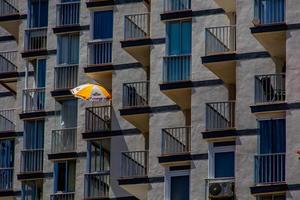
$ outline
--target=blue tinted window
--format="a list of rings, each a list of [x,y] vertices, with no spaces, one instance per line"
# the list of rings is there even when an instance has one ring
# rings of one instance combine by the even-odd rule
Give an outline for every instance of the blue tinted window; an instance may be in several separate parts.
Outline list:
[[[44,27],[48,26],[48,0],[30,0],[29,3],[29,11],[30,15],[29,22],[29,27]]]
[[[170,189],[171,189],[170,199],[173,200],[189,200],[189,176],[173,176],[175,177],[171,177],[171,185]]]
[[[12,140],[0,140],[0,168],[8,168],[13,167],[14,149],[14,141]],[[1,178],[1,173],[0,175],[0,180]],[[0,184],[0,188],[1,190],[1,186]]]
[[[58,63],[61,64],[78,64],[79,62],[79,36],[76,32],[76,34],[66,34],[58,36]]]
[[[44,121],[40,120],[35,120],[37,121],[28,121],[24,122],[25,135],[24,144],[24,149],[42,149],[44,145]]]
[[[94,16],[93,33],[93,39],[108,39],[112,38],[113,30],[113,11],[97,11],[99,12],[94,12]]]
[[[224,152],[220,153],[215,153],[215,178],[228,177],[234,177],[234,152]]]
[[[22,200],[41,200],[42,198],[42,192],[43,188],[42,181],[38,180],[39,181],[23,181],[22,184]]]
[[[167,25],[167,45],[168,55],[174,55],[187,54],[191,53],[191,22],[189,21],[177,21],[173,22],[169,22]]]
[[[44,87],[45,87],[46,81],[46,60],[44,59],[40,59],[42,60],[37,60],[35,68],[36,75],[35,79],[36,77],[36,86],[37,88]]]

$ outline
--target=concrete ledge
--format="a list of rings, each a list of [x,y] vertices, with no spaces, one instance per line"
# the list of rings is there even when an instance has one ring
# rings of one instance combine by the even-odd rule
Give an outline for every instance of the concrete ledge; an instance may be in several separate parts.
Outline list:
[[[288,109],[288,104],[284,102],[283,103],[279,103],[273,102],[275,103],[266,104],[254,105],[250,106],[252,114],[253,113],[266,112],[283,111]]]
[[[20,119],[27,120],[25,119],[37,118],[41,118],[49,116],[53,116],[57,114],[56,113],[55,111],[39,111],[37,112],[23,113],[19,114]]]
[[[19,73],[17,72],[7,72],[5,73],[0,73],[0,79],[17,79],[19,77]]]
[[[196,160],[207,160],[208,158],[208,154],[206,153],[202,153],[204,154],[182,154],[174,155],[162,156],[158,157],[158,162],[162,164],[165,163],[180,162]]]
[[[87,153],[85,152],[69,152],[65,153],[60,153],[48,154],[48,159],[51,160],[69,159],[74,159],[84,157],[88,156],[87,155]]]
[[[17,174],[17,179],[20,180],[36,179],[52,178],[53,177],[53,173],[52,172],[46,173],[40,172],[36,172],[38,173],[23,173]]]
[[[136,39],[132,40],[120,41],[121,43],[121,47],[124,48],[139,46],[148,46],[152,45],[165,44],[165,38],[152,38],[154,39],[149,38],[145,38],[143,39]]]
[[[163,21],[179,19],[186,18],[196,17],[207,16],[212,15],[225,14],[225,12],[222,8],[219,8],[215,9],[211,9],[201,10],[195,11],[189,10],[174,12],[165,13],[161,14],[161,20]]]
[[[268,185],[256,186],[250,187],[251,194],[254,195],[270,193],[274,193],[285,192],[288,190],[288,185],[285,183],[277,183],[279,184]]]
[[[73,97],[72,93],[71,93],[70,89],[61,89],[57,90],[51,91],[51,96],[55,98],[56,97],[61,97],[66,96],[71,97],[69,96]]]
[[[123,130],[118,130],[104,131],[92,132],[88,132],[82,133],[82,138],[88,140],[99,139],[109,137],[111,137],[123,135],[123,136],[130,135],[136,135],[141,134],[140,130],[138,129],[127,129]]]
[[[120,112],[121,117],[123,115],[129,115],[144,114],[151,113],[151,108],[150,106],[147,106],[143,107],[138,107],[128,108],[124,108],[119,110]]]
[[[76,32],[84,31],[88,31],[90,29],[90,25],[82,25],[84,26],[78,25],[67,25],[65,26],[61,26],[55,27],[53,28],[53,32],[54,34],[61,33]]]
[[[0,197],[7,197],[12,196],[10,197],[15,196],[21,196],[21,191],[5,190],[7,191],[0,191]]]
[[[39,50],[37,51],[30,51],[21,53],[23,59],[24,58],[32,57],[43,56],[52,55],[56,55],[57,51],[58,50]]]
[[[160,183],[164,182],[164,177],[136,177],[132,178],[122,178],[118,180],[119,185],[128,185],[143,184],[156,183]]]
[[[11,15],[1,16],[0,18],[0,22],[9,21],[13,21],[20,20],[25,18],[26,20],[27,16],[28,15],[13,14],[15,15]]]
[[[23,136],[23,132],[8,131],[6,132],[0,132],[0,139],[6,138],[10,138],[21,137]]]
[[[282,31],[286,31],[288,28],[287,24],[283,23],[279,23],[281,24],[275,24],[265,25],[261,25],[253,27],[250,28],[252,34],[260,33],[271,32]]]

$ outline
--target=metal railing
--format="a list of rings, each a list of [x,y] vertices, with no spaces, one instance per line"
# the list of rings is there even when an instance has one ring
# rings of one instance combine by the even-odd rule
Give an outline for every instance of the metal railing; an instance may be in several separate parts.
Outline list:
[[[235,101],[226,101],[224,102],[216,102],[206,103],[206,130],[210,131],[213,130],[218,130],[235,128]]]
[[[22,150],[21,153],[21,167],[20,172],[23,173],[27,173],[42,172],[43,170],[43,156],[44,150],[42,149],[32,149],[28,150]]]
[[[55,73],[54,84],[55,82],[54,88],[55,90],[64,89],[69,89],[73,88],[77,86],[78,76],[78,65],[61,65],[57,67],[55,67]]]
[[[278,73],[280,74],[275,74],[259,75],[255,76],[255,103],[268,103],[285,101],[286,94],[285,83],[285,74],[283,73]]]
[[[14,131],[15,129],[15,109],[10,109],[6,110],[0,110],[0,132]]]
[[[171,82],[182,81],[186,81],[191,79],[191,55],[178,55],[176,56],[167,56],[163,58],[163,82]]]
[[[27,89],[23,90],[23,111],[24,113],[28,112],[32,112],[43,111],[45,108],[45,88],[37,88],[33,89]]]
[[[66,129],[54,130],[52,132],[51,153],[57,153],[72,152],[76,151],[77,137],[77,128],[64,128]]]
[[[0,191],[8,191],[13,189],[13,168],[0,168]]]
[[[141,39],[150,37],[150,14],[148,13],[143,13],[145,14],[141,14],[127,15],[125,16],[125,20],[124,25],[125,23],[124,34],[124,39],[126,40],[137,39]]]
[[[84,194],[85,199],[90,199],[107,198],[109,197],[110,179],[110,177],[109,172],[93,172],[95,173],[91,173],[85,174],[85,180],[84,187],[85,185]]]
[[[17,72],[17,67],[15,63],[16,63],[17,59],[17,51],[2,51],[4,52],[0,52],[0,73]]]
[[[285,153],[275,153],[271,154],[265,154],[255,155],[254,160],[255,158],[255,184],[265,184],[280,183],[285,182]]]
[[[285,0],[255,0],[254,3],[254,19],[253,21],[255,25],[273,24],[280,23],[284,23],[285,21],[285,15],[286,5]]]
[[[0,16],[6,16],[19,14],[18,6],[19,0],[0,0]]]
[[[50,196],[50,200],[74,200],[75,198],[75,192],[62,192],[64,193],[51,194]]]
[[[124,177],[140,177],[147,176],[148,174],[148,151],[131,151],[129,152],[122,152],[121,161],[121,176]]]
[[[47,48],[47,27],[40,27],[38,28],[34,28],[26,29],[25,32],[25,51],[33,51],[46,50]]]
[[[175,128],[168,128],[162,129],[162,155],[178,154],[185,153],[189,153],[191,150],[191,127],[177,127]]]
[[[147,81],[139,81],[141,82],[136,82],[124,83],[123,86],[123,106],[124,108],[137,107],[141,107],[148,106],[149,96],[149,82]]]
[[[111,64],[112,62],[112,40],[108,40],[106,41],[92,41],[88,43],[88,65],[91,66],[100,65]]]
[[[221,53],[231,52],[235,52],[236,50],[236,26],[222,26],[220,27],[214,27],[206,28],[205,31],[205,55],[211,55]]]
[[[102,131],[106,131],[111,129],[111,106],[98,106],[96,107],[90,107],[86,108],[86,112],[85,127],[86,132],[93,132]]]
[[[190,10],[191,8],[191,0],[164,0],[164,12],[173,12],[186,10]]]
[[[77,25],[81,24],[79,23],[80,15],[80,0],[71,2],[58,3],[57,6],[56,25],[59,26]]]

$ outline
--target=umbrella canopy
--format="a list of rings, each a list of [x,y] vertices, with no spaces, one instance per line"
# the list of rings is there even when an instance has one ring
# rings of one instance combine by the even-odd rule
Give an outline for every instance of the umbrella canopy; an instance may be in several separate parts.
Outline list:
[[[99,85],[93,84],[88,84],[90,83],[82,85],[81,85],[71,90],[71,93],[76,97],[80,98],[84,100],[93,101],[99,101],[105,99],[111,99],[111,96],[109,92],[103,87]]]

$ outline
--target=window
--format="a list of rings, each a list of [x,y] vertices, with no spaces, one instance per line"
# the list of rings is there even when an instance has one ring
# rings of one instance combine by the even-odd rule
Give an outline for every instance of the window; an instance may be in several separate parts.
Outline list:
[[[235,176],[234,171],[236,170],[234,169],[235,163],[235,148],[234,144],[230,142],[228,143],[223,143],[219,142],[221,143],[216,143],[210,144],[209,149],[209,178],[231,178]]]
[[[30,28],[39,27],[47,27],[48,25],[48,0],[29,0],[29,26]]]
[[[78,64],[79,62],[79,34],[77,33],[74,33],[70,34],[63,34],[58,36],[58,64]]]
[[[39,59],[32,61],[32,62],[34,70],[35,86],[37,88],[41,88],[45,87],[46,83],[46,59]]]
[[[93,38],[94,40],[99,39],[111,39],[113,34],[113,11],[111,10],[107,10],[109,11],[98,11],[93,13]]]
[[[64,100],[59,102],[60,112],[60,122],[61,128],[75,128],[77,125],[77,110],[78,102],[76,99],[72,99],[70,100]]]
[[[173,22],[168,22],[167,25],[167,51],[168,55],[177,55],[190,54],[191,52],[191,30],[192,28],[191,21],[175,21]]]
[[[88,171],[91,172],[102,172],[109,171],[110,167],[110,140],[108,139],[103,139],[105,140],[91,141],[88,144]]]
[[[25,129],[24,127],[25,132],[24,139],[24,149],[42,149],[44,146],[44,121],[42,120],[35,120],[31,121],[25,121],[24,123]]]
[[[14,160],[14,140],[0,140],[0,169],[3,168],[10,168],[14,166],[13,164]],[[0,176],[1,178],[1,173]]]
[[[184,170],[172,171],[169,169],[168,170],[166,173],[166,182],[165,199],[168,200],[189,200],[190,198],[190,177],[189,172],[188,170]]]
[[[75,160],[72,160],[68,161],[58,162],[54,163],[54,193],[61,192],[73,192],[75,191],[75,187],[76,167],[76,162]]]
[[[259,147],[259,153],[262,154],[278,153],[282,153],[286,152],[286,136],[285,132],[286,128],[285,119],[273,119],[271,120],[260,120],[259,123],[259,143],[258,141]]]
[[[284,194],[280,194],[278,195],[266,195],[257,197],[257,200],[286,200],[286,195]]]
[[[260,24],[268,24],[275,23],[284,22],[285,18],[285,0],[255,0],[255,17],[258,18]]]
[[[43,199],[42,194],[43,188],[43,184],[42,180],[39,180],[35,181],[26,181],[22,182],[22,200],[41,200]]]

